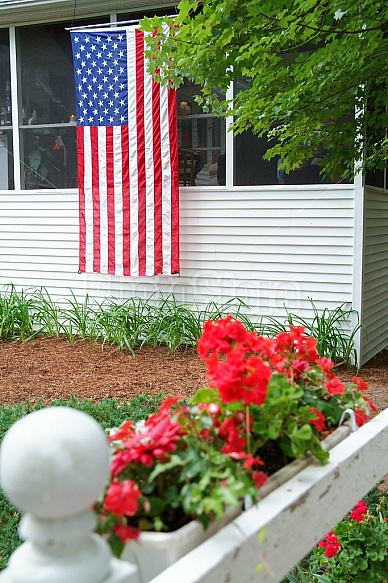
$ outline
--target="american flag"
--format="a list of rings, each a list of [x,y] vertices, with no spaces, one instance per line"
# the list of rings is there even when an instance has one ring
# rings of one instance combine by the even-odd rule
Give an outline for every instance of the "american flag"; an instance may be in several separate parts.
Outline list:
[[[80,271],[129,276],[144,276],[179,273],[179,194],[176,92],[156,83],[148,72],[144,55],[144,35],[137,27],[75,31],[71,32],[75,78],[79,197],[80,203]]]

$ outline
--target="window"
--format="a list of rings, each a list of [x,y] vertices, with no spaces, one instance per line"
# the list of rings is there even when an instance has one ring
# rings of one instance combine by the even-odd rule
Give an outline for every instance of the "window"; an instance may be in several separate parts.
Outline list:
[[[270,160],[264,160],[264,154],[275,144],[274,140],[268,141],[265,136],[258,138],[250,129],[234,137],[234,186],[251,185],[261,185],[292,184],[296,185],[309,184],[320,184],[333,182],[320,176],[321,162],[324,152],[323,146],[310,160],[305,160],[300,167],[288,173],[280,168],[281,159],[277,155]],[[234,94],[249,88],[251,81],[245,77],[234,82]]]
[[[187,81],[177,90],[178,126],[178,137],[180,168],[180,182],[185,185],[214,186],[220,185],[217,179],[217,169],[219,157],[225,152],[225,120],[215,117],[211,113],[207,113],[196,103],[194,96],[200,94],[200,87]],[[225,99],[225,95],[220,92],[219,99]]]
[[[13,155],[12,132],[12,113],[11,96],[9,38],[8,29],[0,29],[0,190],[13,189]]]
[[[19,29],[19,39],[21,72],[20,79],[21,106],[19,114],[20,118],[22,174],[22,188],[30,189],[43,188],[69,188],[77,186],[76,134],[75,129],[75,102],[72,53],[69,33],[65,28],[71,24],[62,23],[23,27]]]

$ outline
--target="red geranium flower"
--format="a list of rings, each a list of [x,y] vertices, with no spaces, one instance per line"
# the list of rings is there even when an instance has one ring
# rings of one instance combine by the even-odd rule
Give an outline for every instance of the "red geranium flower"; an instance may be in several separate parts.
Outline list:
[[[372,411],[377,412],[378,412],[378,407],[377,409],[376,405],[371,401],[372,400],[365,395],[362,395],[363,400],[367,403]]]
[[[368,383],[363,380],[362,378],[354,376],[352,380],[353,380],[353,382],[357,387],[359,391],[364,391],[368,390]]]
[[[134,431],[133,426],[133,422],[131,421],[127,421],[116,431],[108,436],[108,441],[112,441],[119,440],[124,441],[130,439],[133,435]]]
[[[339,543],[338,539],[334,533],[334,531],[330,531],[323,540],[319,542],[318,547],[320,548],[325,547],[325,555],[329,558],[335,557],[339,551],[341,547]]]
[[[135,483],[131,480],[126,480],[122,482],[115,480],[109,486],[104,501],[104,505],[107,510],[118,516],[132,516],[138,511],[138,499],[141,494]]]
[[[252,477],[256,484],[257,488],[261,488],[266,482],[268,478],[268,476],[265,472],[259,471],[253,471],[252,473]]]
[[[126,541],[131,540],[138,539],[140,535],[140,529],[130,526],[119,523],[113,527],[113,534],[117,536],[121,541],[125,543]]]
[[[228,354],[225,362],[220,363],[217,371],[214,375],[211,384],[218,388],[221,398],[224,403],[229,403],[242,400],[245,405],[252,403],[258,405],[263,404],[266,398],[268,383],[272,373],[270,368],[260,357],[253,355],[246,358],[243,352],[235,350]]]
[[[325,425],[326,418],[323,413],[319,411],[314,407],[310,407],[308,411],[314,414],[315,418],[312,419],[308,422],[312,425],[315,426],[318,431],[322,431],[326,429],[326,423]]]
[[[222,448],[222,453],[229,455],[236,452],[240,453],[245,448],[246,444],[246,439],[242,437],[237,427],[233,418],[226,418],[222,423],[219,429],[219,436],[224,439],[226,443]]]
[[[350,514],[350,518],[354,520],[356,523],[361,522],[364,518],[365,514],[369,513],[368,512],[368,508],[366,502],[362,499],[360,502],[356,504],[354,508]]]
[[[132,462],[139,462],[147,467],[151,467],[156,459],[160,459],[175,451],[177,446],[175,442],[179,440],[184,432],[182,426],[176,421],[171,420],[168,414],[157,413],[149,418],[144,427],[134,432],[131,439],[123,443],[124,449],[116,452],[111,465],[111,472],[114,477],[118,475]]]
[[[343,394],[345,390],[345,385],[341,382],[339,378],[335,377],[334,378],[324,384],[327,390],[330,395],[341,394]]]
[[[329,372],[331,375],[331,369],[334,365],[334,362],[329,358],[326,357],[316,358],[316,364],[321,367],[324,372],[327,373]]]
[[[356,408],[355,411],[355,419],[358,426],[361,427],[368,419],[368,415],[363,408]]]

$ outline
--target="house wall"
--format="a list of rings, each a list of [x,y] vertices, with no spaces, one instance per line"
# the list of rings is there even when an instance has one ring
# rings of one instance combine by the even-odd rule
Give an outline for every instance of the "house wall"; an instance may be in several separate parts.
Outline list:
[[[266,314],[284,320],[286,308],[306,319],[312,316],[310,297],[319,310],[334,308],[345,302],[350,307],[352,298],[354,190],[352,185],[290,186],[245,188],[229,190],[217,187],[205,189],[193,187],[181,189],[181,275],[140,278],[78,273],[78,196],[76,190],[54,191],[0,192],[0,285],[13,283],[18,289],[45,286],[54,301],[65,304],[72,291],[79,300],[87,294],[93,299],[99,300],[109,296],[121,301],[132,296],[147,298],[154,293],[174,294],[178,301],[204,306],[213,300],[222,303],[237,296],[248,304],[252,320]]]
[[[363,188],[358,190],[352,185],[295,186],[181,188],[181,275],[169,277],[130,278],[78,273],[78,195],[76,190],[0,191],[0,286],[12,283],[19,289],[46,287],[53,300],[65,305],[73,292],[78,300],[82,300],[87,292],[95,301],[110,297],[123,301],[130,296],[151,297],[154,293],[173,294],[178,301],[204,306],[213,300],[222,303],[237,296],[246,303],[252,320],[266,315],[285,320],[287,310],[306,319],[314,317],[309,297],[319,310],[332,309],[345,303],[347,307],[356,306],[361,312],[362,302],[360,279],[363,268],[355,251],[364,242],[357,239],[357,206],[363,198]],[[1,21],[3,25],[72,19],[75,7],[73,0],[0,0]],[[76,10],[77,17],[105,15],[103,20],[115,20],[119,12],[132,14],[145,8],[172,7],[173,0],[142,0],[141,6],[136,0],[115,0],[108,5],[102,0],[78,0]],[[226,133],[228,155],[233,159],[233,137]],[[11,80],[16,88],[16,65],[11,52]],[[233,168],[231,163],[227,168],[227,184],[233,183]],[[13,112],[17,111],[17,93],[13,92]],[[370,345],[366,354],[371,354],[379,343]],[[15,129],[14,134],[14,148],[19,135]],[[356,338],[357,349],[360,344],[360,337]],[[15,184],[21,183],[16,174]]]
[[[363,322],[365,329],[363,333],[362,352],[362,361],[365,362],[387,345],[388,341],[388,219],[388,190],[380,189],[367,186],[365,190],[365,218],[364,251],[363,303]]]

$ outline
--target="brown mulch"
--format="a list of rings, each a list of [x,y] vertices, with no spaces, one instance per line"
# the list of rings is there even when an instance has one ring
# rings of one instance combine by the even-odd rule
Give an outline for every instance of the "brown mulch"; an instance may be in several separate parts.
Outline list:
[[[38,338],[24,343],[16,342],[0,342],[0,401],[1,405],[20,403],[29,400],[33,403],[39,399],[50,402],[61,397],[67,400],[72,394],[80,399],[89,398],[97,401],[104,397],[116,398],[128,400],[137,394],[157,394],[162,392],[167,396],[182,394],[189,397],[198,389],[206,385],[205,376],[205,366],[200,360],[195,349],[179,350],[172,354],[164,347],[147,347],[137,351],[135,357],[127,351],[122,352],[115,346],[102,346],[87,340],[77,341],[71,346],[65,338]],[[357,374],[365,379],[370,385],[370,394],[380,411],[388,406],[388,350],[384,350],[365,365]],[[345,381],[350,381],[356,372],[340,366],[337,370],[338,376]]]
[[[0,404],[20,403],[29,400],[33,403],[40,399],[49,402],[59,398],[68,399],[72,394],[79,399],[89,398],[97,401],[104,397],[128,400],[138,394],[158,394],[162,391],[166,397],[181,393],[189,397],[205,384],[205,368],[194,349],[176,351],[173,355],[164,347],[147,347],[137,351],[135,357],[127,350],[121,352],[117,346],[103,346],[88,340],[77,341],[71,346],[65,338],[36,338],[25,343],[15,342],[0,342]]]

